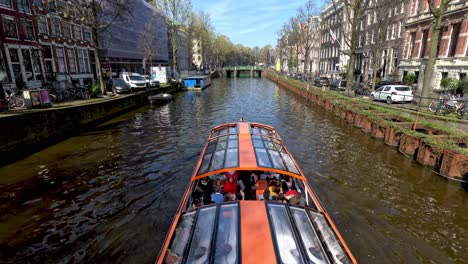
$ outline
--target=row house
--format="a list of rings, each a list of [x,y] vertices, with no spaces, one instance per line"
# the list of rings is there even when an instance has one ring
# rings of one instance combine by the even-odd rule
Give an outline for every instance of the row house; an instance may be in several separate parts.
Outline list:
[[[468,1],[464,0],[452,0],[449,4],[446,11],[443,16],[442,26],[437,47],[437,57],[433,75],[433,84],[432,88],[436,91],[441,89],[440,82],[443,78],[450,78],[461,79],[466,78],[468,71]],[[432,32],[431,28],[434,18],[429,10],[428,0],[410,0],[410,14],[406,26],[406,38],[405,49],[402,61],[399,67],[400,74],[404,76],[410,73],[414,73],[417,77],[417,86],[421,91],[423,82],[425,65],[427,61],[429,52],[429,48]],[[435,1],[437,7],[441,1]]]
[[[1,26],[1,45],[2,49],[1,56],[0,76],[3,76],[2,81],[4,85],[12,89],[35,88],[41,87],[44,82],[51,81],[76,81],[82,83],[85,79],[92,80],[95,76],[95,68],[92,60],[95,50],[93,44],[91,30],[80,23],[83,19],[82,12],[77,11],[83,8],[64,1],[56,0],[32,0],[1,0],[0,4]]]
[[[346,54],[347,46],[344,39],[345,35],[350,29],[344,3],[341,1],[336,1],[336,3],[331,3],[325,7],[321,15],[320,53],[320,63],[319,67],[321,75],[325,75],[333,78],[339,74],[340,72],[345,70],[345,65],[349,64],[349,55]]]
[[[374,64],[377,63],[377,79],[398,79],[398,66],[401,60],[403,47],[404,47],[405,25],[407,17],[407,11],[406,0],[374,0],[370,2],[368,10],[364,15],[360,23],[357,43],[355,72],[358,73],[357,79],[361,81],[367,81],[372,79]],[[377,57],[376,50],[380,50],[380,57]]]
[[[91,12],[79,5],[81,1],[47,0],[43,1],[34,1],[34,9],[36,21],[36,28],[38,43],[42,52],[42,58],[46,80],[51,81],[78,83],[83,84],[84,82],[91,83],[97,76],[97,72],[95,60],[95,54],[96,50],[94,45],[92,29],[82,22],[90,20]]]
[[[34,86],[41,82],[44,78],[44,67],[40,58],[41,54],[40,45],[38,44],[35,26],[36,23],[32,7],[30,2],[21,0],[16,1],[10,0],[2,0],[0,3],[0,15],[1,19],[0,30],[0,44],[1,48],[0,59],[0,79],[5,89],[10,89],[23,88],[29,85]]]

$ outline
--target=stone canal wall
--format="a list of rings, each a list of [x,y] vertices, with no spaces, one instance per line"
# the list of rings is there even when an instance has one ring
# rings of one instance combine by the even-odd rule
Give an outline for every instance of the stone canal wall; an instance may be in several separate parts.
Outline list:
[[[270,73],[266,73],[265,77],[273,81],[279,85],[292,91],[332,113],[371,136],[383,140],[385,144],[397,147],[399,152],[406,156],[423,165],[431,168],[439,175],[461,182],[463,187],[468,191],[468,134],[451,129],[446,130],[430,125],[430,117],[425,117],[410,115],[402,109],[393,109],[374,104],[368,100],[363,100],[345,96],[337,92],[325,91],[298,81],[285,79],[285,77]]]
[[[16,114],[6,114],[0,117],[0,165],[6,164],[48,146],[95,125],[101,122],[108,120],[137,107],[148,104],[148,96],[160,93],[173,93],[181,89],[177,86],[172,86],[110,98],[90,100],[80,104],[78,100],[76,106],[72,103],[68,106],[54,106],[53,108],[41,109],[25,110]]]

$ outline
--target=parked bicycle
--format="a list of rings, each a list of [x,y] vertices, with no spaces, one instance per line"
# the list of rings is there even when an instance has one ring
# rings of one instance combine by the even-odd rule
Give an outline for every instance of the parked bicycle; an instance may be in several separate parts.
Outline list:
[[[461,99],[455,95],[449,94],[443,94],[441,95],[440,95],[438,100],[433,100],[428,107],[429,111],[434,112],[436,115],[440,113],[444,115],[445,115],[456,112],[465,104],[459,100]]]
[[[21,95],[19,95],[19,92],[15,93],[16,92],[9,92],[5,91],[5,98],[7,102],[9,108],[22,108],[25,106],[25,102]]]

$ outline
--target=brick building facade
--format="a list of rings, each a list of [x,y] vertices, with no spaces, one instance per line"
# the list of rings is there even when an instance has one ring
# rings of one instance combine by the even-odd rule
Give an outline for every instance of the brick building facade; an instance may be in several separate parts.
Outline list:
[[[93,45],[91,29],[82,25],[83,18],[78,10],[82,6],[77,6],[68,1],[56,0],[49,0],[45,1],[39,0],[1,0],[0,5],[0,13],[2,21],[0,29],[1,33],[2,61],[1,68],[5,70],[3,81],[4,85],[13,89],[34,88],[41,87],[44,82],[51,81],[60,81],[72,83],[78,82],[82,83],[86,80],[93,80],[96,76],[96,69],[93,63],[95,49]]]
[[[468,1],[464,0],[453,0],[449,4],[443,17],[438,46],[437,57],[433,75],[433,91],[441,90],[440,81],[444,78],[450,78],[461,79],[466,78],[468,71]],[[410,73],[414,73],[417,77],[417,81],[418,89],[421,90],[423,82],[425,65],[428,57],[430,43],[432,31],[431,26],[434,19],[429,10],[428,0],[412,0],[410,3],[410,13],[406,27],[406,44],[402,62],[399,67],[400,75],[404,76]],[[441,1],[435,1],[437,5]]]

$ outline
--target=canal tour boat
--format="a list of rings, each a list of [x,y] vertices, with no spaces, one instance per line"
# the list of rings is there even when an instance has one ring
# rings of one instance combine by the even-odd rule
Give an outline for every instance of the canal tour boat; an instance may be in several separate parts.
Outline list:
[[[314,193],[296,162],[273,127],[258,123],[242,122],[219,125],[212,129],[179,208],[167,235],[156,264],[194,263],[357,263],[336,227]]]

